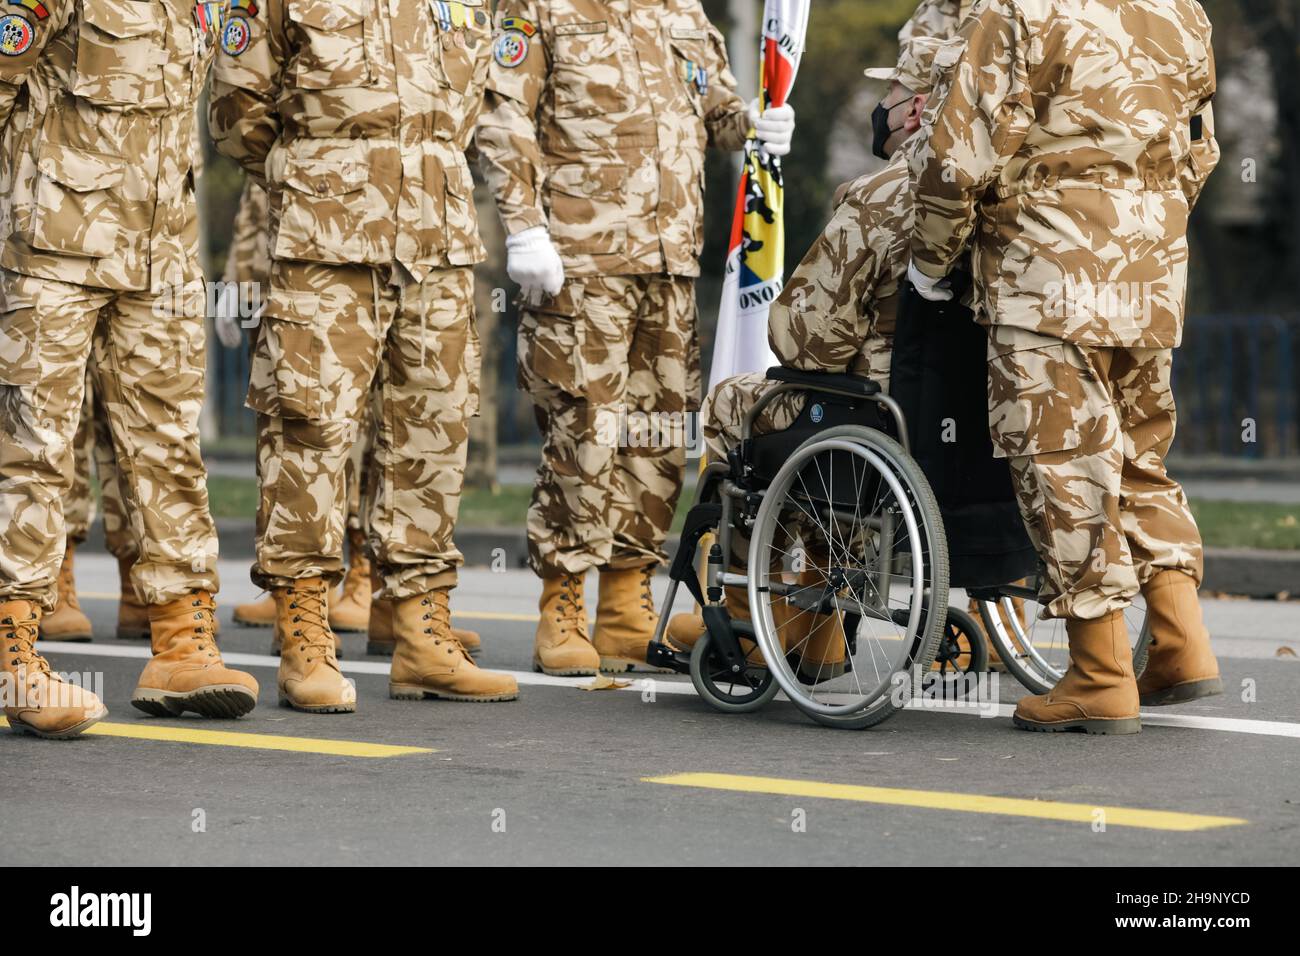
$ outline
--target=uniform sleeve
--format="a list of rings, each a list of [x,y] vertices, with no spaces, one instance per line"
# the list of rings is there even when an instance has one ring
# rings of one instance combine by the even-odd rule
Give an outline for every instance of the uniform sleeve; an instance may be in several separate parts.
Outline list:
[[[1180,169],[1180,183],[1190,208],[1195,206],[1207,180],[1218,164],[1220,157],[1220,148],[1215,137],[1213,108],[1211,102],[1217,87],[1215,64],[1208,18],[1203,19],[1204,56],[1198,59],[1190,72],[1188,88],[1196,92],[1196,100],[1190,121],[1191,125],[1189,152]]]
[[[709,83],[704,105],[704,119],[709,146],[730,151],[743,150],[749,130],[749,123],[746,114],[746,105],[737,92],[737,81],[730,68],[723,37],[711,23],[708,28],[708,46],[711,62],[707,64],[708,75],[715,79]]]
[[[494,196],[507,235],[548,224],[541,198],[545,167],[538,141],[537,115],[550,74],[549,25],[538,18],[538,4],[532,0],[501,0],[497,7],[497,20],[483,110],[476,131],[475,143],[480,157],[480,166]]]
[[[264,0],[254,15],[228,14],[213,69],[209,108],[209,127],[217,150],[239,163],[259,182],[265,181],[265,158],[281,132],[281,121],[275,106],[282,83],[283,64],[287,58],[284,0]]]
[[[48,0],[40,6],[48,15],[42,19],[33,9],[13,3],[0,7],[0,115],[0,130],[6,126],[18,97],[26,83],[28,74],[41,59],[50,39],[64,28],[72,16],[74,5],[70,0]]]
[[[875,299],[894,293],[906,259],[909,232],[908,203],[909,179],[900,167],[893,176],[876,174],[848,185],[844,201],[837,206],[828,225],[791,276],[769,314],[769,344],[783,366],[812,371],[849,372],[873,328]]]
[[[960,32],[966,44],[952,71],[943,103],[927,113],[920,146],[908,152],[917,203],[911,247],[912,260],[921,272],[936,279],[948,274],[973,231],[978,201],[1020,147],[1033,119],[1028,60],[1030,32],[1011,0],[992,0]]]

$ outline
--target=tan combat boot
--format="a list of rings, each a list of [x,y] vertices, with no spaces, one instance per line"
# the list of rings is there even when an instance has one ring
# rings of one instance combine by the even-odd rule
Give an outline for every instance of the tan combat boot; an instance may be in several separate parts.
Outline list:
[[[276,588],[273,592],[278,614],[276,632],[282,639],[281,656],[277,679],[280,704],[311,713],[352,713],[357,708],[355,687],[340,672],[335,649],[337,640],[328,623],[328,600],[329,586],[322,577],[300,579],[293,586]]]
[[[392,603],[385,598],[372,597],[370,609],[366,654],[389,657],[393,654],[395,643],[393,624],[394,613]],[[479,633],[452,626],[451,633],[471,655],[478,655],[481,651],[481,639]],[[371,581],[371,594],[377,596],[382,586],[372,572]]]
[[[253,676],[226,667],[214,640],[215,606],[211,593],[199,590],[165,604],[149,606],[153,657],[144,669],[132,697],[133,707],[153,716],[177,716],[186,711],[192,711],[206,717],[239,717],[251,711],[256,704],[259,687]]]
[[[273,627],[276,620],[276,604],[273,596],[269,594],[258,600],[236,606],[233,613],[233,619],[236,624],[248,627]]]
[[[787,650],[799,654],[799,673],[805,680],[816,682],[827,681],[846,673],[847,646],[841,613],[834,611],[828,614],[813,614],[804,610],[793,628],[801,622],[803,629],[795,635],[798,641],[787,645]],[[826,574],[814,563],[799,575],[799,588],[812,592],[804,595],[813,598],[822,593],[827,585]]]
[[[334,631],[367,632],[371,608],[371,566],[365,552],[364,533],[359,529],[351,529],[348,534],[350,559],[348,569],[343,580],[341,596],[330,602],[329,613],[329,624]]]
[[[1137,682],[1141,705],[1158,706],[1180,703],[1221,694],[1223,690],[1218,666],[1202,616],[1195,579],[1183,571],[1170,569],[1158,573],[1141,589],[1147,605],[1147,619],[1151,634],[1146,668]]]
[[[120,592],[118,610],[118,619],[116,635],[119,640],[148,640],[152,637],[148,606],[138,599],[131,578],[131,572],[136,560],[132,558],[118,558]]]
[[[396,647],[390,673],[390,698],[404,700],[434,698],[455,701],[482,702],[515,700],[519,696],[517,683],[513,676],[481,670],[475,665],[459,641],[452,636],[450,624],[449,589],[441,588],[420,596],[394,601]]]
[[[1066,673],[1048,694],[1021,698],[1013,715],[1015,725],[1026,730],[1054,732],[1075,730],[1096,734],[1134,734],[1140,732],[1139,697],[1133,671],[1132,652],[1123,612],[1115,611],[1102,618],[1093,620],[1066,620],[1071,660]]]
[[[66,683],[52,673],[48,663],[33,648],[40,625],[39,606],[27,601],[0,602],[0,685],[0,697],[3,701],[3,713],[12,731],[50,739],[67,739],[77,736],[108,714],[107,709],[96,695],[74,684]]]
[[[74,573],[74,557],[75,545],[68,543],[57,579],[57,603],[54,611],[41,617],[38,634],[42,640],[77,642],[87,642],[93,639],[92,623],[81,609],[77,595]]]
[[[593,644],[599,656],[601,669],[609,673],[621,673],[634,669],[658,673],[671,672],[648,664],[646,658],[649,643],[653,636],[658,620],[653,598],[652,583],[656,565],[651,564],[639,568],[621,569],[601,569],[599,576],[598,604]]]
[[[602,660],[588,637],[588,624],[583,595],[584,585],[583,574],[566,574],[560,576],[542,578],[543,590],[539,604],[540,618],[535,638],[533,663],[534,669],[555,676],[597,675]]]

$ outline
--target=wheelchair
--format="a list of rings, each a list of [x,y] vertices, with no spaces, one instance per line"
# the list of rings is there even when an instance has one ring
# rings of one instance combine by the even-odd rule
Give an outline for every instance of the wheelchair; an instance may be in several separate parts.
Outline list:
[[[768,371],[772,385],[747,414],[740,442],[725,462],[713,462],[703,471],[669,571],[670,585],[647,656],[648,665],[688,674],[700,695],[721,712],[745,713],[762,707],[780,691],[816,723],[855,730],[876,725],[904,707],[934,661],[948,616],[947,548],[941,514],[927,479],[907,451],[907,430],[900,407],[873,381],[845,374],[806,372],[780,367]],[[687,654],[664,641],[678,587],[685,586],[700,608],[706,631]],[[787,429],[755,435],[754,424],[771,404],[791,392],[806,395],[803,409]],[[751,619],[730,616],[725,599],[727,589],[744,590]],[[732,568],[733,550],[744,536],[749,540],[743,568]],[[706,536],[713,536],[701,585],[697,555]]]

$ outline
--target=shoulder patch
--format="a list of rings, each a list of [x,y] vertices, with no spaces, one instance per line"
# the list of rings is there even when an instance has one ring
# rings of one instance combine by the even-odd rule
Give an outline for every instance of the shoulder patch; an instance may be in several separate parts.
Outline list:
[[[259,8],[255,0],[231,0],[230,5],[231,12],[248,16],[249,17],[256,17],[259,11]]]
[[[31,47],[36,37],[35,28],[27,19],[16,14],[6,14],[0,17],[0,54],[14,57],[22,55]]]
[[[23,7],[31,11],[37,21],[42,21],[49,17],[49,12],[47,7],[39,0],[8,0],[9,5]]]
[[[252,34],[251,26],[246,17],[237,15],[229,18],[224,25],[221,32],[221,47],[224,53],[231,56],[239,56],[247,49],[250,43]]]
[[[532,22],[525,18],[516,16],[503,18],[501,25],[502,29],[508,31],[513,30],[521,33],[528,37],[534,36],[536,32],[536,28]]]
[[[498,36],[493,46],[493,55],[496,63],[503,67],[512,69],[521,65],[527,57],[529,52],[529,38],[523,32],[516,30],[507,30]]]

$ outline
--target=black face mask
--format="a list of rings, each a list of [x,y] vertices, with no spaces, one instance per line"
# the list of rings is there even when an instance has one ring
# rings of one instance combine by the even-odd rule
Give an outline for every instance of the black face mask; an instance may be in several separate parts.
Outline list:
[[[890,160],[890,156],[886,151],[885,147],[888,139],[899,130],[889,127],[889,115],[893,108],[886,107],[882,101],[876,107],[872,114],[873,142],[872,151],[875,156],[883,160]]]

